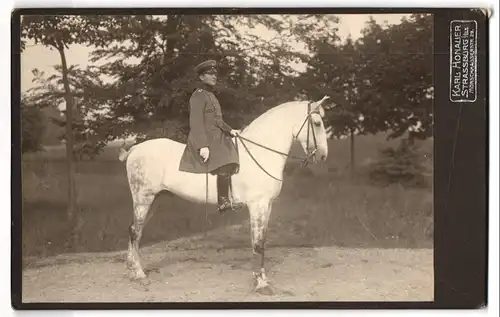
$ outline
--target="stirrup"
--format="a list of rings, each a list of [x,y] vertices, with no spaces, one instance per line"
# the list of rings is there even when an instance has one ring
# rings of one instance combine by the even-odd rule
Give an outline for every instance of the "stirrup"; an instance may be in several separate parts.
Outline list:
[[[218,206],[217,211],[221,213],[225,212],[229,210],[234,211],[243,207],[243,203],[235,203],[232,201],[226,198],[222,204]]]

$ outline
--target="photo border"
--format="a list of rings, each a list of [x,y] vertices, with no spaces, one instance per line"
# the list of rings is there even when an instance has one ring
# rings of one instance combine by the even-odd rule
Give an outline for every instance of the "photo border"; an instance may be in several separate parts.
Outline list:
[[[30,310],[53,309],[57,310],[120,309],[405,309],[484,308],[487,304],[488,222],[488,210],[489,98],[489,25],[487,16],[466,9],[446,8],[273,8],[230,8],[106,9],[102,8],[66,9],[40,8],[36,9],[16,9],[12,15],[11,52],[12,62],[11,87],[12,153],[12,205],[11,210],[12,224],[11,247],[12,305],[15,309]],[[253,302],[157,303],[22,303],[22,263],[21,252],[15,252],[22,249],[22,214],[20,132],[20,108],[20,14],[93,14],[103,14],[258,14],[303,13],[356,14],[429,13],[434,15],[434,191],[434,302]],[[475,102],[459,103],[449,101],[449,23],[453,20],[476,20],[478,25],[477,68],[477,98]]]

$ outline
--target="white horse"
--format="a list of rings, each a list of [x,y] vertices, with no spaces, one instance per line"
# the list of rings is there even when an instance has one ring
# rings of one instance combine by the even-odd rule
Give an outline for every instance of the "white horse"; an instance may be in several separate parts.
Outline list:
[[[325,112],[322,102],[329,97],[325,96],[322,100],[316,102],[300,101],[287,102],[269,110],[256,119],[242,131],[236,140],[240,157],[240,168],[238,173],[232,176],[231,194],[235,201],[243,203],[248,207],[251,226],[251,239],[254,257],[254,271],[255,291],[264,294],[272,294],[264,268],[264,246],[267,228],[273,201],[281,193],[283,173],[288,154],[294,141],[298,141],[314,164],[318,159],[326,160],[328,153],[327,137],[323,120]],[[130,237],[128,250],[127,265],[131,273],[131,279],[143,281],[146,275],[141,264],[139,245],[145,224],[151,218],[150,207],[159,191],[167,191],[192,202],[213,204],[217,204],[216,185],[216,176],[190,173],[179,171],[179,165],[185,144],[168,139],[162,138],[147,141],[133,146],[127,151],[123,148],[118,159],[126,162],[127,175],[133,201],[134,219],[130,227]]]

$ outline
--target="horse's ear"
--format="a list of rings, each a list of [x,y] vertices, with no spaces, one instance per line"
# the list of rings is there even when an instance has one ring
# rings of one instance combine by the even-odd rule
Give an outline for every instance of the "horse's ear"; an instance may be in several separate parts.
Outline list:
[[[323,101],[325,101],[331,97],[325,95],[323,98],[315,103],[315,106],[319,107],[320,106],[325,102]]]
[[[316,109],[322,105],[326,100],[330,98],[329,96],[324,96],[322,99],[313,103],[313,110]]]
[[[325,115],[325,111],[322,105],[326,100],[330,98],[329,96],[325,96],[320,100],[318,101],[313,103],[312,111],[317,111],[322,119]]]

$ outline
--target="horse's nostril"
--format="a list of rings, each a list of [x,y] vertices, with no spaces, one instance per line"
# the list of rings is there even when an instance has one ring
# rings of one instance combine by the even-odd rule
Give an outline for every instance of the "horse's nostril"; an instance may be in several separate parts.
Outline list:
[[[326,156],[324,154],[322,157],[321,155],[321,160],[324,161],[326,160]]]

